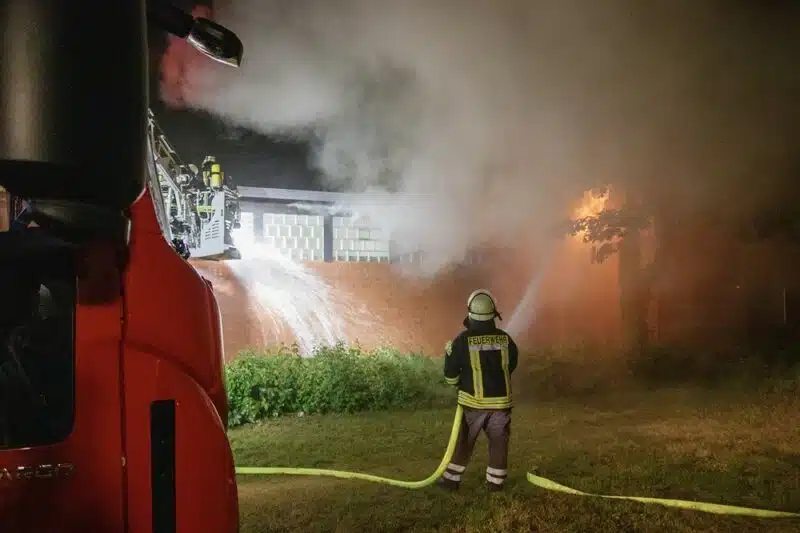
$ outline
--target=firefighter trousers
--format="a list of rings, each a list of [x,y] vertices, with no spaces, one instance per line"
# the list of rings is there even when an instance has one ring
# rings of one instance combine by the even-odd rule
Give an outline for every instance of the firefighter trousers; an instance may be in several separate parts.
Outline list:
[[[462,424],[452,459],[442,477],[451,483],[459,483],[472,455],[476,441],[481,432],[485,432],[488,439],[489,462],[486,472],[486,480],[490,484],[498,487],[502,486],[507,476],[508,453],[511,422],[511,410],[481,410],[464,407]]]

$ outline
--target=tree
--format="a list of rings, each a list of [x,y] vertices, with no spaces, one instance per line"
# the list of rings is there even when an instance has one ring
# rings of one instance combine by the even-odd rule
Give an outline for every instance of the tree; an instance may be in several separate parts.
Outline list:
[[[638,232],[648,229],[651,225],[650,217],[640,209],[633,209],[627,207],[612,209],[604,209],[598,213],[573,219],[568,222],[566,232],[570,236],[575,236],[581,234],[584,242],[593,244],[592,262],[601,263],[618,251],[621,243],[625,238],[634,232]],[[598,194],[608,195],[606,191]]]
[[[622,318],[624,344],[628,349],[641,350],[646,346],[649,335],[649,329],[647,321],[647,310],[650,302],[653,273],[653,265],[641,265],[641,232],[651,227],[651,217],[640,197],[628,194],[619,208],[604,208],[600,212],[587,215],[571,220],[567,223],[566,234],[573,236],[581,235],[584,242],[593,244],[592,263],[602,263],[615,253],[619,254],[620,309]],[[610,187],[592,189],[591,194],[596,197],[609,197]]]

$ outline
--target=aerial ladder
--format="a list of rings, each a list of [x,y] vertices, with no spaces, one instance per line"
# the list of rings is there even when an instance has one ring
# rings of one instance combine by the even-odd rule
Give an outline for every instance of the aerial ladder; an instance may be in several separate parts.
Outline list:
[[[239,259],[240,255],[233,240],[232,231],[240,226],[239,192],[229,175],[223,172],[220,164],[214,156],[206,156],[200,168],[193,164],[185,164],[173,148],[157,122],[152,110],[148,110],[147,133],[153,149],[153,157],[157,172],[160,197],[156,199],[157,210],[168,237],[177,249],[185,258],[208,259]]]
[[[156,179],[153,184],[153,200],[157,216],[166,236],[181,256],[187,259],[240,259],[241,255],[234,242],[233,231],[241,226],[238,188],[229,175],[224,172],[214,156],[206,156],[201,169],[193,164],[186,164],[181,160],[157,122],[152,110],[148,109],[147,134],[156,173]],[[6,191],[0,186],[0,230],[6,229],[22,212],[24,205],[22,201],[9,198]]]

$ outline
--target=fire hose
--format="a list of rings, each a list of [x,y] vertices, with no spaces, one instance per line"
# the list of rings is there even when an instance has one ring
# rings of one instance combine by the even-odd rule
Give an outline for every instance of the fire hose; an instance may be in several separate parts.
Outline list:
[[[444,455],[437,469],[427,478],[416,481],[400,480],[363,473],[324,469],[276,467],[236,467],[236,473],[240,475],[290,475],[331,477],[360,480],[410,489],[420,489],[434,484],[445,471],[454,453],[463,417],[462,407],[459,405],[456,410],[448,444]],[[542,489],[586,497],[621,500],[626,500],[724,515],[749,516],[763,518],[781,518],[800,517],[799,513],[761,509],[684,500],[631,496],[622,496],[586,493],[560,484],[531,472],[527,472],[527,479],[530,483]]]

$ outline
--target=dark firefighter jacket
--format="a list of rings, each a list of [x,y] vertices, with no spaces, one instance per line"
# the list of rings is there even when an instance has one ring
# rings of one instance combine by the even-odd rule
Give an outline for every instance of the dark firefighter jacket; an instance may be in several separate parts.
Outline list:
[[[458,403],[465,407],[480,409],[506,409],[512,407],[512,401],[510,377],[518,363],[518,349],[510,335],[495,326],[494,321],[483,324],[476,322],[471,324],[465,321],[466,329],[446,345],[444,370],[445,380],[448,384],[458,386]]]

